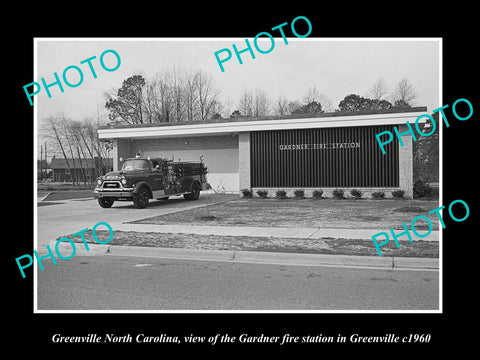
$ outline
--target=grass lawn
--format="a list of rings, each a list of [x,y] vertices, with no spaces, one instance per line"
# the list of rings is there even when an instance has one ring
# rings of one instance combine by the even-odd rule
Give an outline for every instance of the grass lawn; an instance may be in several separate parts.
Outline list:
[[[429,217],[434,229],[438,229],[438,218],[428,212],[439,207],[438,200],[401,200],[397,199],[371,200],[346,200],[324,199],[320,200],[306,199],[301,200],[259,199],[235,199],[230,201],[170,214],[143,219],[133,223],[164,224],[207,225],[274,227],[317,227],[321,228],[382,229],[388,231],[389,228],[402,229],[402,222],[406,222],[410,228],[412,218],[421,214]],[[316,239],[281,238],[254,236],[235,236],[201,235],[124,231],[115,231],[109,245],[120,245],[198,249],[302,253],[344,255],[379,256],[371,239],[324,238]],[[435,241],[415,241],[401,240],[399,249],[392,240],[381,248],[382,256],[407,257],[420,257],[439,258],[439,243]],[[96,235],[103,241],[107,240],[110,232],[98,230]],[[94,242],[90,230],[84,234],[88,242]],[[82,241],[79,236],[66,235],[77,243]],[[415,226],[419,230],[425,224],[418,220]]]
[[[277,238],[259,237],[175,234],[148,232],[115,231],[112,239],[107,245],[120,245],[175,248],[216,250],[279,252],[341,255],[378,256],[372,241],[359,239],[326,238],[318,239]],[[438,258],[439,254],[439,243],[432,241],[418,241],[411,243],[407,241],[400,240],[400,248],[396,248],[393,240],[381,248],[382,256],[407,257]],[[110,235],[109,231],[99,230],[95,232],[101,241],[107,241]],[[95,243],[90,231],[83,233],[88,243]],[[78,243],[82,241],[79,236],[73,237],[69,234],[69,238]]]
[[[42,206],[46,206],[51,205],[62,204],[59,202],[37,202],[37,206],[39,207]]]
[[[94,197],[93,188],[92,189],[72,190],[53,191],[43,200],[46,201],[55,201],[71,199],[88,198],[92,198]]]
[[[43,200],[48,201],[58,201],[70,199],[88,198],[92,198],[94,197],[93,193],[94,185],[74,185],[67,183],[49,183],[37,183],[37,195],[41,198],[48,194],[48,196]]]
[[[296,200],[292,199],[237,199],[231,201],[186,211],[138,220],[132,223],[158,224],[213,225],[272,227],[303,227],[363,229],[367,228],[384,229],[388,230],[391,226],[395,229],[402,229],[402,222],[406,223],[410,229],[411,220],[418,215],[425,215],[431,220],[433,229],[438,231],[439,221],[436,214],[428,214],[428,212],[439,207],[438,200],[422,200],[388,199],[377,200],[363,199],[359,200],[349,199],[344,200],[328,199],[317,200],[313,199]],[[417,230],[428,229],[428,224],[423,220],[418,220],[415,225]]]
[[[49,182],[43,183],[39,182],[38,184],[37,182],[37,190],[40,191],[47,191],[45,192],[54,191],[58,191],[79,190],[85,190],[92,189],[96,185],[94,184],[86,184],[74,185],[70,183],[61,183]]]

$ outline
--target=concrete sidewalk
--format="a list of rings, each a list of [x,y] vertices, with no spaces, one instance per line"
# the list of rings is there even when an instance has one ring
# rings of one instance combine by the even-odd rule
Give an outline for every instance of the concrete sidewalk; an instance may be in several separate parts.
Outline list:
[[[371,236],[381,232],[387,232],[392,240],[392,235],[388,229],[330,229],[290,227],[261,227],[239,226],[216,226],[208,225],[200,226],[196,225],[174,224],[170,225],[144,224],[122,223],[116,223],[110,223],[114,231],[156,232],[161,233],[188,234],[208,235],[231,236],[247,236],[264,237],[309,239],[332,238],[359,239],[372,240]],[[420,238],[410,231],[413,241],[439,241],[439,231],[432,231],[426,238]],[[404,235],[399,238],[408,240],[408,236]],[[395,230],[396,235],[403,231],[401,230]],[[379,236],[379,240],[384,238]]]

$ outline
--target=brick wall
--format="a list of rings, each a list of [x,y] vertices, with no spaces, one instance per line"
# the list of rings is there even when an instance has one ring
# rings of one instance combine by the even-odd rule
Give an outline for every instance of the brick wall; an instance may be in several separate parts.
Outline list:
[[[132,151],[136,152],[137,150],[146,151],[170,151],[174,152],[177,150],[194,150],[209,149],[238,148],[238,137],[234,135],[232,136],[213,136],[191,137],[163,138],[165,139],[144,139],[132,141]]]
[[[239,190],[244,189],[248,189],[251,187],[250,166],[250,132],[240,133],[238,138],[239,156]]]
[[[413,197],[413,145],[412,136],[408,134],[401,137],[401,139],[404,145],[402,146],[398,145],[399,147],[399,188],[405,191],[405,197],[409,198]],[[405,125],[399,125],[398,128],[399,133],[405,133],[409,128]]]
[[[136,155],[131,153],[131,142],[127,139],[113,139],[113,171],[117,171],[122,167],[122,163],[120,162],[120,158],[124,158],[134,157],[132,156]]]

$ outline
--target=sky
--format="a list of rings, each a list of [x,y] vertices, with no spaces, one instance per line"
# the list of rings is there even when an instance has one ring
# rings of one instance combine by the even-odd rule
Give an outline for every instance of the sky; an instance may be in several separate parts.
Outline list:
[[[64,69],[71,65],[79,66],[85,78],[78,87],[69,87],[64,84],[63,94],[56,85],[50,88],[52,97],[48,98],[43,88],[34,98],[38,129],[44,118],[62,113],[67,117],[79,120],[89,117],[106,119],[105,92],[115,93],[125,79],[135,74],[142,74],[147,80],[158,72],[176,67],[186,70],[201,70],[211,75],[220,92],[220,99],[229,103],[232,112],[241,94],[246,89],[253,90],[257,88],[264,90],[272,102],[280,95],[285,95],[288,100],[302,100],[308,88],[315,86],[320,93],[324,94],[335,109],[345,96],[352,93],[368,97],[369,88],[378,79],[383,78],[391,91],[402,78],[407,78],[414,86],[418,94],[414,106],[427,106],[427,112],[440,106],[441,41],[436,38],[382,38],[376,39],[308,38],[288,38],[288,44],[280,37],[275,39],[274,49],[266,54],[259,53],[253,45],[253,39],[249,39],[256,56],[254,60],[247,51],[241,55],[244,64],[240,64],[233,53],[232,43],[240,50],[245,49],[245,38],[226,38],[182,39],[178,38],[140,39],[136,38],[120,39],[36,38],[36,68],[34,81],[40,82],[43,77],[47,84],[54,82],[54,72],[61,78]],[[117,70],[109,72],[104,70],[99,63],[100,55],[106,50],[115,50],[121,58],[121,63]],[[227,47],[233,54],[231,59],[223,64],[225,71],[221,71],[213,53]],[[106,67],[116,66],[116,60],[112,53],[107,53],[104,58]],[[261,49],[268,49],[271,44],[269,38],[261,37],[258,43]],[[97,75],[95,80],[87,64],[80,61],[96,56],[91,62]],[[73,84],[78,81],[75,70],[69,70],[68,77]]]

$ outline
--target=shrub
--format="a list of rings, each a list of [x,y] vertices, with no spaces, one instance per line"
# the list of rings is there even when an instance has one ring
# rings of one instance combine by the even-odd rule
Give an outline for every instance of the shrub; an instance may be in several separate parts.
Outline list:
[[[276,191],[276,198],[285,199],[287,198],[286,193],[287,192],[283,190],[280,190]]]
[[[305,190],[299,189],[294,191],[295,198],[299,199],[303,199],[305,198],[304,191]]]
[[[323,190],[314,190],[312,193],[312,197],[316,199],[320,199],[322,198]]]
[[[339,199],[343,199],[345,198],[344,195],[344,190],[342,189],[334,189],[332,193],[333,194],[335,198]]]
[[[372,193],[372,197],[376,199],[383,199],[385,197],[385,193],[382,191],[377,191],[379,192],[374,192]]]
[[[363,194],[364,193],[356,189],[352,189],[350,192],[352,196],[358,199],[362,197]]]
[[[249,189],[241,189],[241,191],[243,195],[244,198],[252,198],[253,196],[253,192]]]
[[[257,193],[258,196],[262,198],[267,198],[268,196],[268,191],[264,190],[258,190]]]
[[[413,197],[416,198],[431,197],[433,192],[432,188],[429,186],[428,182],[427,182],[423,180],[418,180],[414,183],[413,190]]]
[[[404,197],[404,193],[406,193],[402,190],[394,190],[396,191],[392,191],[392,196],[395,198],[402,198]]]

